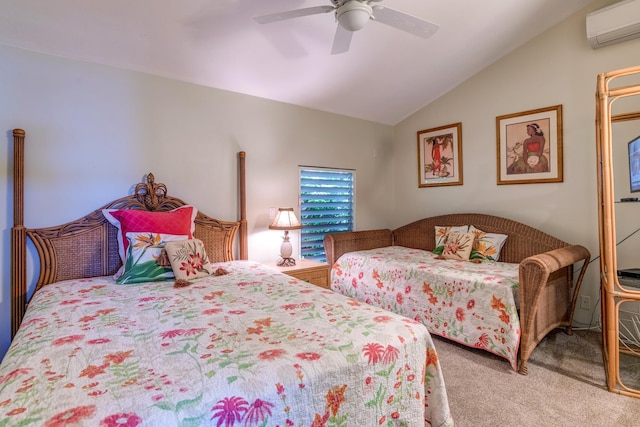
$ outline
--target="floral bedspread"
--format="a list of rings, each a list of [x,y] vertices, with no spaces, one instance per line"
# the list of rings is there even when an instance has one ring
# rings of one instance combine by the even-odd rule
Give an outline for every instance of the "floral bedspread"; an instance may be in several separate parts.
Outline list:
[[[465,261],[435,259],[436,255],[430,252],[397,246],[347,253],[340,257],[333,266],[331,287],[335,291],[366,303],[392,311],[423,323],[431,333],[453,340],[471,347],[483,349],[505,358],[517,370],[517,356],[521,333],[516,304],[519,300],[518,289],[518,264],[495,262],[476,263]]]
[[[250,261],[215,264],[229,274],[203,278],[186,287],[175,288],[172,281],[119,286],[110,278],[75,280],[49,285],[37,292],[29,306],[23,323],[0,367],[0,427],[9,426],[239,426],[453,426],[439,361],[428,331],[422,324],[300,281]]]

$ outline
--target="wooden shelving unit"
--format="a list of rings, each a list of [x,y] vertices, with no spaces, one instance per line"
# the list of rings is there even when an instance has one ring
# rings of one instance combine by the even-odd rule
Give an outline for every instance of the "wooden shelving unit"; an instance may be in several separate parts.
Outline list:
[[[612,106],[617,100],[625,99],[624,106],[640,104],[640,84],[629,84],[630,81],[640,81],[640,66],[599,74],[597,79],[596,102],[596,134],[598,185],[598,203],[600,259],[601,300],[603,339],[603,355],[609,391],[634,397],[640,398],[640,385],[634,380],[632,384],[626,382],[625,367],[629,364],[627,357],[633,358],[635,363],[640,363],[640,351],[635,351],[634,347],[625,346],[621,339],[620,322],[621,307],[630,303],[640,305],[640,289],[620,283],[617,275],[618,267],[617,263],[615,205],[622,202],[614,200],[612,123],[630,120],[640,120],[640,111],[612,115]],[[627,98],[635,96],[639,97],[629,103]]]

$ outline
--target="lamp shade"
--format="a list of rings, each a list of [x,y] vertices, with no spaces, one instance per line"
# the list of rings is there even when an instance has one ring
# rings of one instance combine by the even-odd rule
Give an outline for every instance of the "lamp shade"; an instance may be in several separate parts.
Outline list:
[[[293,208],[278,208],[278,211],[271,225],[269,225],[269,229],[280,230],[288,230],[301,229],[302,227],[293,210]]]

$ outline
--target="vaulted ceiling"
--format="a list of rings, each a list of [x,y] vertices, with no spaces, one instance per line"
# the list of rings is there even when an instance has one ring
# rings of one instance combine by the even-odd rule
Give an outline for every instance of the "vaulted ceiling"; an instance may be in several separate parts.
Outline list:
[[[61,56],[143,72],[386,124],[393,125],[436,99],[489,65],[588,4],[593,0],[380,0],[371,3],[407,13],[438,25],[438,31],[427,40],[375,21],[369,21],[364,28],[354,33],[349,51],[338,55],[330,54],[337,23],[332,12],[260,25],[253,17],[294,9],[331,5],[331,0],[103,0],[0,0],[0,43]]]

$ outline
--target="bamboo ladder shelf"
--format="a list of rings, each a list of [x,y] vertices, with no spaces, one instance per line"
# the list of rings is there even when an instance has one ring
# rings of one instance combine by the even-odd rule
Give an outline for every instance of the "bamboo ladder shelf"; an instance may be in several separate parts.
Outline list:
[[[618,281],[617,266],[614,187],[612,127],[613,123],[631,120],[640,120],[640,111],[612,115],[612,106],[615,102],[624,98],[628,103],[621,103],[625,106],[640,104],[640,84],[628,84],[629,81],[640,81],[640,66],[637,66],[599,74],[597,78],[596,101],[596,137],[598,182],[598,203],[600,262],[601,299],[603,346],[603,355],[609,391],[633,397],[640,398],[640,391],[638,384],[630,385],[624,383],[621,373],[621,355],[635,355],[640,363],[640,348],[634,348],[621,344],[620,335],[620,309],[622,304],[637,303],[640,307],[640,289],[626,286]],[[629,99],[635,96],[639,98]]]

